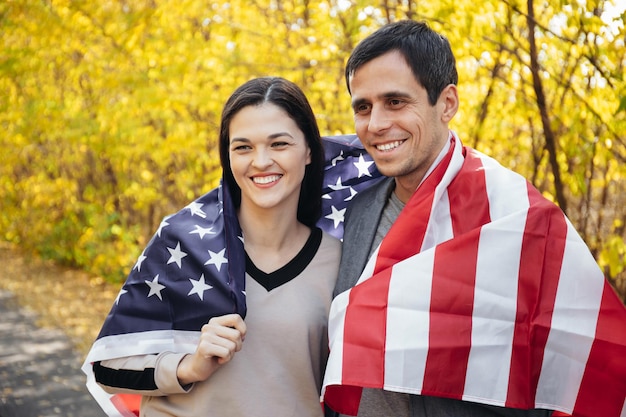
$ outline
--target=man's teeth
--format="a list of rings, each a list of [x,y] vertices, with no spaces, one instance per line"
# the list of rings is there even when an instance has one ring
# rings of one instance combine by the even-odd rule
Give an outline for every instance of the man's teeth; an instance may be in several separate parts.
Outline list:
[[[380,151],[388,151],[396,148],[401,145],[403,141],[394,141],[394,142],[377,145],[376,148]]]
[[[274,176],[254,177],[253,176],[253,181],[258,184],[267,184],[278,180],[282,176],[276,175],[272,175]]]

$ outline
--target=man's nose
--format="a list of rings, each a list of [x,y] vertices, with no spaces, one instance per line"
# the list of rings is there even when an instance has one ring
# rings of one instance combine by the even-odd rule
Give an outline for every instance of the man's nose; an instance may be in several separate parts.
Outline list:
[[[385,130],[391,126],[391,120],[387,111],[381,106],[374,106],[371,111],[368,126],[368,131],[375,133]]]

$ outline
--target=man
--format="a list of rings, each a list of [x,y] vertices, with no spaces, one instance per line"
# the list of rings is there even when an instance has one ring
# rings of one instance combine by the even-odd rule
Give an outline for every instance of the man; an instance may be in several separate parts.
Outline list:
[[[383,27],[358,44],[347,62],[345,74],[354,113],[356,133],[382,174],[389,178],[355,196],[345,216],[343,252],[330,320],[331,355],[324,383],[326,405],[342,413],[363,417],[446,416],[550,416],[553,410],[571,411],[577,403],[576,388],[560,388],[569,377],[586,387],[589,376],[568,359],[562,359],[549,328],[562,319],[571,328],[579,315],[584,333],[563,337],[563,344],[595,338],[599,304],[610,298],[611,323],[625,329],[626,310],[607,284],[597,265],[558,208],[541,197],[525,180],[478,152],[465,147],[448,126],[459,108],[455,60],[448,41],[421,22],[400,21]],[[592,283],[587,302],[595,315],[559,313],[561,301],[566,308],[570,300],[564,294],[570,287],[567,260],[581,263],[572,268]],[[609,365],[617,368],[610,378],[618,414],[624,403],[624,364],[615,361]],[[584,342],[571,354],[596,358],[598,344]],[[609,342],[613,353],[624,354],[624,337]],[[560,380],[542,367],[567,370]]]

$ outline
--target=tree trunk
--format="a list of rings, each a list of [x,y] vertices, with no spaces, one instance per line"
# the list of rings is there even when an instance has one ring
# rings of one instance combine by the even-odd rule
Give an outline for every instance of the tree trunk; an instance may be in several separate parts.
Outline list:
[[[555,135],[551,127],[547,109],[546,100],[540,75],[540,67],[538,61],[537,47],[535,41],[535,28],[536,24],[534,14],[534,9],[533,0],[528,0],[528,13],[527,18],[528,24],[531,67],[531,71],[533,79],[533,88],[536,94],[537,104],[540,114],[545,138],[546,146],[549,156],[549,160],[554,178],[554,185],[557,202],[561,209],[565,212],[567,211],[567,203],[564,195],[562,182],[557,158],[556,141]]]

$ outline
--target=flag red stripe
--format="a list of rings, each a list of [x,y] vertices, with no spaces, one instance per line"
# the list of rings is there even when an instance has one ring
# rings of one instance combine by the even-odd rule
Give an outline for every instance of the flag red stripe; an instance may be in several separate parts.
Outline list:
[[[528,185],[530,207],[528,211],[522,244],[522,250],[519,269],[517,310],[512,350],[508,392],[506,406],[525,408],[534,405],[537,384],[541,370],[545,347],[548,339],[552,317],[551,313],[554,305],[565,247],[567,226],[562,212],[542,198],[538,191]],[[548,246],[545,234],[536,232],[547,230],[554,238]],[[528,340],[528,334],[534,335],[534,340]],[[535,326],[533,331],[528,331],[531,325]]]
[[[591,349],[583,378],[581,382],[579,393],[574,409],[573,415],[619,416],[624,405],[607,399],[616,398],[626,398],[626,353],[626,333],[617,331],[626,320],[626,310],[609,284],[605,280],[595,338]]]
[[[461,239],[454,239],[439,247],[435,253],[431,299],[429,345],[424,375],[423,393],[429,395],[441,394],[460,399],[463,392],[471,342],[472,315],[476,264],[479,234],[475,232]]]
[[[345,314],[345,322],[343,352],[343,367],[342,380],[344,385],[352,385],[382,388],[384,383],[384,369],[387,305],[390,278],[392,269],[388,268],[370,279],[354,287],[351,291],[349,304]]]
[[[465,159],[461,169],[465,174],[457,176],[448,186],[448,193],[453,233],[455,237],[459,236],[473,229],[479,228],[491,221],[489,214],[489,202],[486,183],[485,173],[482,162],[474,153],[470,151],[465,155]]]
[[[453,181],[448,188],[453,235],[460,238],[442,245],[436,252],[433,273],[433,282],[431,299],[429,348],[425,370],[424,393],[460,393],[454,397],[460,399],[463,392],[471,344],[475,278],[480,234],[479,227],[490,221],[485,178],[481,160],[466,154],[463,170],[469,171],[469,175],[463,176],[461,181]],[[467,201],[481,201],[481,207],[468,207]],[[466,236],[460,236],[472,230]],[[475,198],[479,194],[483,198]],[[458,346],[451,350],[452,345]]]
[[[140,405],[142,397],[140,395],[128,394],[117,394],[112,396],[110,400],[119,413],[124,417],[135,417],[139,416]]]

